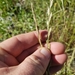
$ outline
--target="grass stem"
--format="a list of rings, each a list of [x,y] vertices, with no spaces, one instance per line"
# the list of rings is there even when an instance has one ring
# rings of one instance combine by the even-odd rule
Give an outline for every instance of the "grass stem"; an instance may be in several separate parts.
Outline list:
[[[39,26],[38,26],[36,18],[33,7],[33,3],[31,1],[31,8],[33,17],[35,24],[36,30],[38,33],[38,40],[41,47],[43,47],[41,40],[41,37],[39,31]]]

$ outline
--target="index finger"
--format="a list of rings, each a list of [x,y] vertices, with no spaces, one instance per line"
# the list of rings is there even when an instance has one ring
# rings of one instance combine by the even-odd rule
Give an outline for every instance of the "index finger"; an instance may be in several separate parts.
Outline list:
[[[16,57],[17,56],[24,50],[29,48],[33,46],[38,43],[39,43],[38,40],[38,35],[37,31],[32,31],[34,32],[25,33],[27,34],[22,34],[18,35],[6,40],[1,43],[0,44],[1,49],[6,51]],[[47,31],[45,30],[41,30],[39,31],[41,38],[41,40],[43,41],[47,40],[46,39],[45,35],[47,35]]]

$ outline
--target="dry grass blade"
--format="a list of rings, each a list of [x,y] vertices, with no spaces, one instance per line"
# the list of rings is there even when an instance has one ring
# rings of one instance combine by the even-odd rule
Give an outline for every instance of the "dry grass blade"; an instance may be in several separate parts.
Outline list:
[[[52,29],[50,28],[48,32],[47,41],[46,40],[47,44],[47,48],[50,49],[49,41],[50,39]]]
[[[52,13],[49,13],[49,17],[46,24],[47,24],[47,29],[49,32],[49,27],[50,29],[49,25],[52,17]]]
[[[47,41],[46,40],[47,46],[47,47],[50,51],[50,46],[49,42],[51,34],[52,29],[50,28],[48,32]],[[50,69],[51,63],[50,61],[46,71],[45,75],[52,75],[50,73]]]
[[[74,59],[75,51],[75,49],[74,49],[70,60],[68,66],[70,67]]]
[[[50,26],[49,28],[49,26],[52,16],[51,8],[53,4],[53,0],[50,0],[50,6],[49,6],[47,11],[48,19],[46,25],[47,23],[47,30],[49,31]]]
[[[48,33],[47,44],[49,50],[50,48],[48,44],[50,39],[51,32],[50,23],[52,16],[51,8],[53,4],[53,0],[50,0],[50,6],[48,8],[47,13],[48,19],[46,23],[47,25],[47,26]]]
[[[50,44],[49,43],[51,34],[52,28],[51,29],[50,24],[52,16],[51,8],[53,4],[53,0],[50,0],[50,6],[48,7],[47,14],[48,19],[47,20],[47,24],[46,22],[47,26],[48,34],[46,44],[47,42],[47,47],[50,51]],[[46,71],[46,75],[50,75],[50,71],[51,61],[50,61]]]
[[[33,3],[31,1],[31,8],[33,16],[33,17],[35,24],[36,30],[38,33],[38,38],[40,46],[43,47],[41,40],[41,37],[39,31],[39,27],[37,23],[36,18],[33,7]]]

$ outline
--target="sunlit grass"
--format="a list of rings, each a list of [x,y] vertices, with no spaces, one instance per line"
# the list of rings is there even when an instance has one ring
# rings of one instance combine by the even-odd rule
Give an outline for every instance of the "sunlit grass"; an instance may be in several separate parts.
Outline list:
[[[33,2],[34,5],[35,3],[34,9],[35,15],[36,13],[36,18],[38,23],[39,29],[45,29],[49,30],[51,26],[52,30],[52,39],[51,37],[50,42],[53,41],[58,41],[64,43],[66,46],[66,52],[68,55],[68,60],[65,64],[65,67],[56,75],[74,75],[75,73],[75,69],[74,71],[75,67],[75,1],[73,0],[39,0],[35,1],[37,0],[32,0]],[[13,36],[18,34],[27,32],[31,31],[36,30],[32,12],[31,7],[31,1],[29,0],[24,0],[26,1],[21,0],[17,1],[19,0],[14,1],[16,0],[0,0],[0,41],[2,41]],[[53,1],[52,4],[51,6],[51,1]]]

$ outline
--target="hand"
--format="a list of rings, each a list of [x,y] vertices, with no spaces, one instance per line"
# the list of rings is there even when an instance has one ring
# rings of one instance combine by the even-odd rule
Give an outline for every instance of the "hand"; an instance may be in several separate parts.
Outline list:
[[[50,73],[54,73],[61,69],[63,65],[67,58],[67,56],[64,51],[65,49],[64,45],[58,42],[51,42],[50,45],[51,46],[49,51],[46,47],[45,40],[46,42],[46,38],[47,32],[46,30],[41,30],[40,33],[42,42],[44,46],[43,48],[39,48],[38,35],[36,31],[30,32],[31,33],[22,34],[15,36],[0,43],[0,75],[42,75],[44,74],[49,63],[50,60],[51,62],[51,64]]]

